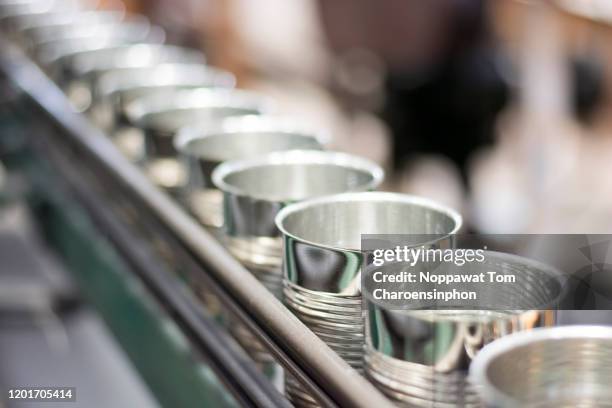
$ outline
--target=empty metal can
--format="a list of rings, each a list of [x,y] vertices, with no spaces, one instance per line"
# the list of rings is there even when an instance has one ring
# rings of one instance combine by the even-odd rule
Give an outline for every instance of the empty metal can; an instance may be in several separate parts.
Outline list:
[[[172,94],[178,91],[199,88],[234,88],[236,81],[234,75],[226,71],[200,64],[186,63],[167,63],[154,66],[112,70],[100,75],[96,85],[96,101],[94,101],[93,114],[97,124],[108,131],[115,132],[121,127],[127,125],[127,121],[124,116],[125,108],[133,101],[139,98],[153,96],[160,93]]]
[[[97,81],[100,75],[111,70],[131,69],[133,68],[154,66],[165,63],[205,63],[204,55],[194,49],[162,44],[141,44],[127,44],[95,50],[85,51],[73,54],[67,67],[68,71],[67,75],[70,79],[65,89],[69,99],[73,102],[78,111],[84,111],[90,108],[95,97],[95,89]]]
[[[212,176],[214,185],[224,193],[224,222],[225,240],[230,251],[279,297],[281,292],[282,239],[274,221],[275,217],[279,210],[289,204],[310,198],[353,191],[363,191],[374,190],[381,182],[384,174],[382,168],[371,161],[356,156],[335,152],[307,150],[292,150],[268,154],[252,158],[226,161],[215,169]]]
[[[121,20],[125,15],[124,10],[97,10],[95,2],[60,0],[37,0],[39,1],[9,2],[0,5],[0,28],[7,38],[20,45],[29,53],[31,44],[28,29],[39,26],[45,26],[61,24],[68,26],[71,21],[88,20],[92,23],[112,20]]]
[[[93,4],[90,2],[82,1],[60,0],[47,0],[43,1],[23,1],[8,2],[0,5],[0,27],[4,33],[11,37],[19,28],[23,21],[34,15],[47,15],[60,12],[67,13],[71,13],[88,9],[93,9]]]
[[[257,115],[266,112],[270,105],[267,99],[257,94],[238,90],[197,88],[192,90],[180,90],[173,92],[141,97],[129,103],[125,110],[125,118],[130,126],[138,128],[143,132],[145,156],[143,162],[146,171],[155,183],[177,195],[189,188],[184,183],[191,182],[193,169],[185,166],[183,161],[179,160],[173,137],[181,128],[196,124],[212,126],[226,118],[234,116]],[[175,172],[180,176],[174,177]]]
[[[549,266],[518,256],[496,252],[484,251],[484,261],[469,263],[470,273],[476,274],[494,271],[497,275],[518,276],[516,283],[505,285],[460,284],[461,289],[473,289],[478,295],[473,307],[466,303],[466,310],[446,309],[441,301],[440,308],[433,310],[391,310],[388,306],[366,297],[366,376],[383,392],[401,405],[422,407],[481,406],[481,400],[468,380],[468,369],[473,358],[485,345],[498,338],[515,332],[554,324],[556,307],[564,291],[564,281],[562,273]],[[422,270],[429,270],[428,266],[417,263],[413,266],[388,264],[375,269],[382,271],[400,267],[402,271],[418,273]],[[410,291],[431,290],[430,286],[419,283],[409,284]],[[513,310],[502,310],[511,305]]]
[[[276,217],[276,223],[284,238],[283,264],[284,274],[284,300],[288,308],[355,369],[363,372],[364,343],[364,320],[360,287],[360,274],[362,263],[361,234],[442,234],[447,245],[452,245],[453,235],[459,230],[462,221],[459,213],[426,199],[402,194],[375,192],[342,194],[310,200],[284,207]],[[304,392],[290,377],[287,381],[287,392],[295,404],[307,406],[316,405],[313,399]],[[414,245],[432,244],[423,241]]]
[[[224,193],[224,239],[230,251],[279,299],[282,294],[282,240],[273,220],[279,210],[289,203],[313,197],[351,191],[364,191],[376,188],[383,179],[383,170],[373,162],[362,158],[342,153],[308,150],[291,150],[272,153],[252,158],[226,161],[217,167],[212,174],[213,183]],[[273,359],[255,337],[241,324],[230,324],[230,329],[241,344],[259,363],[275,365]]]
[[[148,20],[140,17],[132,17],[117,23],[97,24],[89,27],[89,29],[71,28],[47,40],[42,39],[34,44],[31,54],[36,61],[46,70],[47,74],[61,86],[65,86],[70,81],[72,73],[71,66],[73,57],[83,52],[112,48],[122,45],[139,43],[162,44],[165,39],[165,32],[162,28],[150,24]]]
[[[81,36],[86,32],[88,27],[91,29],[100,24],[116,24],[121,22],[125,18],[125,13],[121,11],[78,10],[71,12],[36,13],[23,18],[17,25],[15,34],[19,41],[28,51],[32,50],[33,46],[39,43],[66,38],[72,34]]]
[[[54,45],[58,46],[64,42],[81,40],[83,48],[74,51],[84,51],[92,48],[83,47],[90,41],[95,40],[99,41],[115,39],[115,46],[125,43],[144,42],[158,43],[165,39],[165,32],[159,27],[151,25],[149,21],[145,16],[137,15],[130,15],[126,18],[123,12],[117,11],[82,11],[68,14],[57,13],[46,19],[39,16],[30,19],[22,24],[22,28],[19,33],[21,43],[31,58],[36,62],[46,67],[49,60],[54,60],[50,57],[59,50],[52,49]],[[152,41],[155,37],[158,41]]]
[[[514,334],[495,341],[484,348],[476,357],[470,369],[470,375],[472,380],[487,406],[503,408],[534,407],[612,407],[612,391],[610,387],[612,376],[612,326],[561,326],[559,327],[538,329]]]
[[[175,139],[175,146],[188,167],[189,179],[184,192],[184,200],[204,225],[214,230],[218,229],[223,225],[222,194],[214,185],[211,178],[214,167],[225,161],[235,159],[243,159],[271,152],[296,149],[321,150],[323,137],[320,132],[289,118],[269,116],[249,116],[245,117],[230,118],[221,122],[199,125],[182,129]]]

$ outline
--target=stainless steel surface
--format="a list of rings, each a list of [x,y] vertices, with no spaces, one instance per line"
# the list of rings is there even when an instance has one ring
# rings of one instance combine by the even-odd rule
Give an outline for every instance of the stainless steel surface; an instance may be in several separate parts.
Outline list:
[[[146,20],[137,18],[125,20],[116,24],[100,24],[92,26],[89,30],[82,32],[78,29],[70,29],[65,38],[59,38],[41,42],[35,45],[31,54],[37,62],[47,69],[52,78],[60,81],[60,84],[68,81],[70,73],[70,66],[74,55],[83,52],[116,47],[120,45],[141,42],[159,44],[165,40],[165,31],[157,26],[153,26]]]
[[[205,63],[205,57],[199,50],[171,45],[161,44],[127,44],[115,47],[98,50],[80,52],[72,56],[71,63],[75,75],[80,76],[112,70],[127,68],[147,67],[159,64],[176,62],[189,63]]]
[[[476,357],[470,369],[471,378],[488,406],[504,408],[531,407],[612,407],[612,392],[609,381],[612,377],[612,328],[604,326],[562,326],[517,333],[497,340],[484,348]]]
[[[90,2],[74,0],[47,0],[43,1],[23,2],[17,2],[3,5],[0,9],[0,26],[3,32],[9,36],[17,30],[21,22],[33,15],[44,15],[56,12],[63,12],[68,13],[80,10],[92,9],[95,6]]]
[[[127,126],[127,121],[123,116],[126,106],[133,101],[144,96],[150,97],[159,94],[170,95],[178,91],[196,88],[234,88],[236,81],[234,75],[226,71],[199,64],[187,63],[166,63],[148,67],[112,70],[101,75],[97,81],[95,93],[98,99],[94,102],[95,118],[97,124],[112,132],[117,131],[119,126]]]
[[[383,181],[383,169],[371,161],[344,153],[302,150],[282,151],[252,158],[226,161],[215,169],[212,176],[214,185],[224,193],[224,227],[228,248],[241,262],[255,273],[264,282],[274,286],[269,288],[275,293],[280,292],[281,286],[282,241],[280,233],[276,227],[274,219],[279,210],[288,204],[310,198],[347,192],[373,190]]]
[[[81,11],[72,13],[55,13],[47,18],[38,15],[26,24],[22,24],[21,30],[17,34],[20,42],[28,54],[38,62],[44,62],[45,52],[54,45],[71,40],[80,40],[84,41],[94,38],[99,39],[110,36],[110,32],[117,30],[113,35],[119,38],[121,32],[125,33],[131,29],[133,35],[144,32],[138,39],[144,41],[151,27],[149,21],[146,17],[138,15],[131,15],[127,19],[122,11]]]
[[[169,169],[167,162],[175,160],[174,170],[179,169],[183,176],[172,186],[162,183],[160,179],[154,177],[155,173],[149,171],[155,183],[165,188],[171,193],[188,202],[192,199],[198,202],[202,201],[202,207],[198,204],[191,206],[195,213],[204,215],[203,222],[207,225],[208,206],[220,208],[222,196],[215,190],[203,190],[193,197],[189,194],[192,184],[193,165],[198,165],[185,155],[186,160],[179,159],[175,146],[174,137],[180,128],[196,124],[210,126],[226,118],[234,116],[255,115],[266,112],[269,106],[268,100],[259,95],[244,91],[223,89],[198,88],[189,90],[177,90],[139,98],[129,103],[124,111],[127,126],[140,130],[144,142],[143,162],[146,168],[157,169],[162,165]],[[161,175],[165,169],[155,171]],[[216,210],[216,214],[220,214],[220,210]]]
[[[78,111],[84,111],[91,107],[96,98],[95,92],[97,81],[100,75],[111,70],[116,71],[124,69],[128,70],[134,68],[155,66],[165,63],[205,63],[205,58],[202,53],[194,49],[162,44],[151,44],[141,43],[139,44],[127,44],[94,50],[79,52],[72,55],[68,64],[63,67],[67,71],[66,75],[69,82],[66,88],[67,97],[75,104]]]
[[[108,11],[110,12],[90,11],[85,12],[71,13],[68,19],[65,14],[60,14],[64,19],[43,20],[38,24],[23,29],[21,34],[29,39],[31,47],[41,47],[47,44],[73,39],[86,39],[92,37],[101,37],[108,36],[107,32],[114,30],[121,30],[122,25],[138,27],[138,24],[146,26],[150,26],[150,22],[146,17],[139,15],[130,15],[126,18],[122,12]]]
[[[450,236],[457,233],[462,224],[462,218],[457,212],[432,200],[425,198],[403,194],[383,192],[368,192],[336,195],[332,197],[319,198],[292,205],[283,209],[276,218],[277,227],[283,232],[287,244],[302,244],[311,246],[316,249],[329,251],[333,253],[360,254],[361,234],[409,234]],[[335,293],[346,287],[346,283],[339,286],[332,278],[328,284],[318,284],[310,289]],[[297,279],[299,284],[299,278],[295,275],[291,280]]]
[[[95,2],[78,0],[26,0],[24,1],[8,1],[0,3],[0,17],[18,16],[36,13],[48,13],[59,9],[60,10],[69,11],[73,10],[91,8],[95,7]]]
[[[368,192],[364,193],[349,193],[309,200],[286,207],[277,214],[276,223],[284,238],[283,264],[284,272],[284,300],[289,309],[353,367],[361,371],[363,367],[364,345],[364,322],[360,289],[360,272],[362,264],[361,234],[441,234],[441,238],[434,244],[443,247],[452,247],[453,235],[461,228],[462,219],[456,212],[427,199],[392,193]],[[314,405],[305,401],[300,391],[289,382],[288,394],[297,405]],[[416,247],[431,242],[414,243]]]
[[[110,24],[120,22],[125,16],[124,11],[74,10],[76,11],[66,12],[37,13],[23,17],[16,26],[18,39],[30,40],[33,44],[44,41],[49,41],[66,38],[68,33],[73,32],[85,32],[87,27],[92,28],[92,26],[100,24]],[[27,42],[21,45],[29,46]]]
[[[470,263],[470,271],[476,274],[482,272],[495,271],[500,274],[521,275],[518,282],[503,289],[498,285],[492,285],[483,290],[476,283],[472,289],[478,291],[478,301],[474,308],[481,307],[486,310],[391,310],[370,300],[366,301],[366,376],[391,398],[404,405],[428,407],[435,406],[481,406],[481,401],[467,379],[469,364],[482,347],[496,339],[514,332],[552,325],[555,321],[555,309],[563,292],[563,275],[555,269],[531,260],[508,254],[485,251],[485,261]],[[499,310],[498,305],[511,303],[521,310]],[[389,264],[376,269],[383,271],[387,268],[392,272],[395,265]],[[402,264],[402,269],[411,272],[412,268]],[[417,264],[414,271],[428,268]],[[415,291],[421,290],[417,284],[413,284]]]
[[[342,153],[301,150],[293,150],[284,152],[277,152],[249,159],[238,159],[224,162],[214,170],[212,177],[214,183],[224,194],[224,219],[225,241],[230,252],[235,256],[278,298],[282,298],[282,242],[280,234],[275,225],[274,219],[279,210],[289,203],[309,198],[338,193],[353,191],[364,191],[376,188],[383,179],[383,170],[372,161]],[[246,349],[258,351],[261,347],[251,334],[241,330],[236,336]]]
[[[212,228],[220,228],[223,222],[222,194],[213,184],[211,178],[212,172],[215,167],[226,160],[243,159],[271,152],[296,149],[318,150],[322,148],[320,140],[325,138],[320,132],[289,118],[266,116],[247,116],[249,117],[230,118],[221,122],[201,124],[184,128],[177,134],[174,143],[188,169],[189,179],[185,192],[185,199],[192,210],[204,224]]]
[[[0,66],[7,76],[28,95],[65,130],[66,137],[96,158],[98,165],[118,180],[146,205],[183,244],[208,267],[210,272],[239,303],[258,324],[251,326],[260,337],[294,374],[302,373],[301,378],[312,387],[324,391],[322,395],[329,395],[332,401],[344,406],[367,407],[388,407],[390,403],[377,390],[354,371],[300,322],[208,234],[171,199],[148,181],[136,167],[123,158],[106,136],[73,111],[61,91],[47,80],[40,70],[31,64],[19,51],[0,40],[1,49]]]
[[[145,146],[147,156],[151,158],[164,157],[177,157],[173,138],[180,128],[199,123],[211,125],[220,120],[232,116],[259,114],[266,111],[268,103],[266,99],[256,94],[238,90],[204,89],[178,91],[171,95],[163,94],[140,98],[133,101],[126,107],[125,114],[127,119],[130,124],[143,130],[145,135]]]

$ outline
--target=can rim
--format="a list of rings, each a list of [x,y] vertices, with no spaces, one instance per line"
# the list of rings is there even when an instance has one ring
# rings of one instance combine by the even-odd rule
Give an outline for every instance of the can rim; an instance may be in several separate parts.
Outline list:
[[[551,340],[582,339],[604,339],[612,342],[612,327],[597,325],[570,325],[548,328],[538,328],[531,330],[514,333],[500,338],[486,346],[477,354],[469,369],[469,375],[474,383],[479,387],[479,391],[486,401],[493,401],[501,406],[516,406],[517,400],[502,391],[490,381],[487,373],[490,363],[502,355],[516,348]]]
[[[215,168],[212,174],[212,181],[220,190],[237,196],[248,197],[260,200],[275,202],[283,202],[294,201],[290,198],[270,197],[263,195],[249,193],[242,189],[226,181],[227,176],[234,173],[269,166],[318,165],[335,165],[344,168],[369,174],[369,180],[347,191],[365,191],[375,189],[382,181],[384,177],[384,171],[379,165],[365,158],[350,154],[332,151],[323,151],[299,149],[292,150],[272,152],[250,158],[226,161]]]
[[[70,64],[72,69],[79,75],[86,75],[95,71],[104,71],[124,67],[112,65],[119,60],[124,61],[123,53],[140,52],[146,51],[152,53],[162,54],[170,52],[176,55],[182,55],[184,58],[177,59],[173,62],[186,61],[203,64],[206,62],[204,54],[195,49],[173,45],[141,42],[139,43],[125,43],[98,49],[80,51],[72,54]],[[159,65],[160,61],[153,61],[150,66]],[[102,67],[97,64],[101,60],[101,56],[104,56]],[[134,65],[136,67],[147,66],[149,65]],[[131,65],[125,65],[127,69]],[[173,59],[164,62],[174,61]]]
[[[323,147],[330,139],[329,134],[321,129],[310,126],[303,122],[290,116],[273,115],[267,114],[270,110],[271,103],[261,108],[263,115],[245,115],[229,117],[213,123],[198,123],[185,126],[178,131],[173,141],[175,149],[184,155],[211,161],[222,162],[228,160],[218,157],[209,157],[204,154],[195,154],[187,148],[192,141],[210,139],[227,135],[235,135],[244,134],[244,137],[250,137],[255,134],[264,133],[282,133],[302,135],[306,138],[312,138]]]
[[[218,108],[222,107],[248,109],[263,113],[270,109],[271,103],[267,97],[252,92],[234,89],[216,88],[197,88],[185,90],[178,90],[170,96],[164,94],[138,98],[130,102],[124,110],[128,121],[138,127],[145,125],[145,117],[177,109],[205,108]],[[183,134],[183,126],[178,131],[177,136]],[[195,123],[185,123],[185,128]],[[173,141],[176,148],[177,145],[177,137]]]
[[[201,64],[190,62],[172,62],[151,66],[128,68],[111,69],[100,76],[97,87],[99,94],[107,96],[112,94],[130,91],[150,87],[155,87],[190,86],[194,88],[233,88],[236,83],[236,77],[228,71]],[[172,81],[157,81],[162,74],[169,72],[171,70],[180,75]],[[143,74],[135,79],[131,77],[126,78],[126,73],[131,74]]]
[[[319,243],[300,237],[285,228],[284,221],[291,215],[309,208],[324,204],[330,204],[344,202],[361,202],[368,201],[400,203],[425,207],[443,214],[450,218],[454,224],[452,230],[444,234],[440,234],[439,240],[444,239],[456,234],[462,226],[463,219],[461,215],[455,210],[428,198],[407,194],[388,192],[351,192],[305,200],[298,203],[291,204],[282,209],[275,217],[275,222],[277,227],[282,234],[295,240],[316,247],[338,251],[351,252],[360,252],[360,248],[346,248],[338,245],[334,245]]]

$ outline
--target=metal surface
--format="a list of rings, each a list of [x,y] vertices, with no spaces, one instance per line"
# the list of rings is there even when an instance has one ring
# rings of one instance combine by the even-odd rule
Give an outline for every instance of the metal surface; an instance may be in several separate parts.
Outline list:
[[[94,50],[78,52],[71,55],[68,63],[63,65],[64,73],[63,80],[68,81],[65,90],[68,97],[80,112],[90,108],[97,98],[95,94],[97,81],[100,75],[111,70],[116,72],[124,69],[128,70],[135,68],[156,66],[165,63],[194,63],[205,64],[205,56],[197,50],[172,45],[139,43],[140,44],[126,44]]]
[[[86,51],[74,54],[71,59],[71,66],[76,77],[81,77],[85,75],[124,68],[133,68],[154,66],[163,63],[171,63],[175,62],[190,63],[205,63],[205,58],[203,54],[195,49],[163,44],[127,44],[115,47],[98,50]]]
[[[396,193],[378,192],[366,192],[364,193],[350,193],[308,200],[285,207],[276,217],[277,226],[284,236],[286,251],[286,276],[287,280],[308,290],[324,292],[331,294],[356,295],[360,292],[354,278],[359,276],[361,265],[361,234],[401,234],[442,235],[437,241],[448,239],[458,231],[462,223],[462,217],[453,210],[428,199]]]
[[[120,185],[130,190],[176,237],[185,246],[207,267],[209,272],[233,298],[240,307],[244,323],[249,325],[277,358],[295,375],[311,388],[309,392],[328,405],[364,407],[387,407],[391,404],[370,384],[353,370],[297,319],[233,258],[224,249],[220,244],[199,226],[168,197],[149,182],[138,169],[123,158],[104,134],[73,112],[61,91],[50,83],[39,70],[26,60],[21,53],[1,40],[0,47],[2,51],[1,68],[10,79],[33,99],[65,132],[67,138],[82,149]]]
[[[188,169],[189,178],[185,193],[185,199],[192,210],[204,224],[212,228],[221,228],[223,221],[222,194],[214,185],[211,178],[213,169],[221,163],[228,160],[243,159],[271,152],[295,149],[318,150],[322,149],[322,142],[325,138],[321,133],[289,118],[269,116],[250,116],[227,119],[221,122],[196,125],[183,128],[175,138],[174,143]]]
[[[165,39],[165,31],[157,26],[152,26],[147,20],[135,19],[128,19],[116,24],[100,24],[89,27],[88,31],[82,32],[78,29],[72,29],[65,38],[52,39],[35,44],[30,54],[39,63],[48,70],[52,78],[63,83],[67,82],[70,76],[71,57],[82,52],[116,47],[123,44],[144,43],[161,44]]]
[[[131,14],[127,17],[123,18],[120,12],[97,12],[87,11],[73,14],[73,22],[69,19],[65,21],[58,19],[55,21],[44,20],[39,24],[24,29],[21,34],[28,39],[29,51],[33,49],[38,50],[53,43],[59,43],[63,41],[68,41],[72,39],[79,39],[98,38],[108,36],[110,31],[116,30],[120,31],[124,27],[144,27],[151,26],[149,21],[145,16]]]
[[[214,184],[224,193],[224,229],[228,247],[233,254],[250,269],[255,270],[256,276],[265,277],[272,273],[276,279],[265,279],[267,283],[273,284],[275,291],[280,290],[281,282],[282,241],[280,233],[276,227],[274,219],[279,210],[288,204],[310,198],[353,191],[365,191],[374,189],[383,181],[383,169],[369,160],[343,153],[301,150],[283,151],[247,159],[226,161],[215,169],[212,176]]]
[[[289,309],[353,367],[358,370],[363,370],[364,338],[364,324],[360,286],[362,261],[361,234],[439,234],[443,236],[434,244],[452,248],[452,236],[461,226],[461,217],[455,212],[427,199],[392,193],[369,192],[365,193],[349,193],[309,200],[286,207],[277,214],[276,223],[284,238],[283,266],[284,270],[284,299]],[[303,392],[290,381],[288,391],[294,404],[309,406],[313,403],[303,396]],[[419,246],[428,242],[414,243]]]
[[[131,15],[127,18],[123,18],[121,12],[107,12],[90,11],[77,13],[71,18],[75,21],[57,19],[53,20],[44,20],[35,25],[24,29],[19,33],[22,45],[30,57],[47,67],[50,61],[55,61],[71,43],[81,42],[81,48],[74,51],[83,51],[89,49],[87,45],[91,42],[115,39],[117,44],[137,41],[152,42],[146,40],[159,35],[162,39],[166,37],[162,29],[151,25],[146,17],[138,15]]]
[[[520,277],[520,282],[504,290],[495,285],[480,291],[477,283],[472,290],[478,290],[478,302],[473,306],[484,310],[393,310],[372,301],[366,301],[366,375],[391,398],[405,405],[427,407],[434,406],[480,406],[481,402],[467,378],[467,371],[474,356],[488,343],[513,332],[551,325],[555,324],[555,309],[563,292],[563,275],[553,268],[515,255],[485,251],[483,262],[470,263],[470,272],[476,274],[491,271]],[[400,264],[401,270],[412,272],[429,268],[422,264],[413,268]],[[502,310],[495,306],[510,303],[516,306],[516,310]],[[389,264],[376,269],[393,271],[394,265]],[[410,290],[427,290],[414,283]]]
[[[0,18],[13,18],[18,19],[22,16],[38,13],[47,13],[57,11],[64,11],[68,12],[78,10],[94,8],[94,2],[83,1],[79,0],[40,0],[36,1],[21,1],[7,2],[0,4]]]
[[[612,374],[612,328],[604,326],[564,326],[517,333],[497,340],[484,348],[476,357],[470,369],[471,378],[478,388],[488,406],[504,408],[531,407],[612,407],[612,392],[609,385]]]
[[[95,92],[97,97],[94,103],[95,116],[97,124],[110,131],[117,132],[126,130],[117,128],[126,126],[128,121],[122,116],[126,106],[137,98],[159,94],[170,95],[178,91],[196,88],[234,88],[236,81],[234,75],[226,71],[199,64],[179,63],[165,63],[153,66],[125,69],[111,70],[100,76],[97,82]]]
[[[83,204],[96,225],[116,247],[133,270],[137,272],[168,314],[173,316],[173,323],[179,326],[198,346],[204,357],[243,406],[262,407],[280,407],[289,408],[288,404],[257,370],[251,361],[241,356],[231,347],[232,341],[211,317],[201,313],[200,305],[194,297],[181,295],[183,283],[175,278],[168,268],[148,246],[119,219],[112,209],[118,203],[110,201],[92,187],[96,181],[86,177],[81,169],[65,164],[76,161],[60,160],[67,155],[62,155],[58,158],[63,164],[59,164],[63,175],[70,185],[79,203]],[[118,201],[118,195],[114,195],[114,201]]]
[[[129,124],[143,130],[145,135],[145,147],[148,158],[171,157],[176,157],[176,151],[173,142],[173,138],[180,128],[198,123],[214,123],[224,118],[235,116],[259,114],[267,109],[267,100],[259,95],[244,91],[215,89],[197,89],[178,91],[170,96],[165,94],[137,99],[128,105],[125,112]]]
[[[17,2],[0,6],[0,28],[6,35],[11,36],[18,31],[22,23],[33,16],[43,16],[52,13],[71,13],[83,10],[94,9],[93,4],[85,1],[73,0],[45,0],[47,1]]]
[[[91,30],[95,25],[104,24],[114,24],[120,22],[125,17],[125,13],[122,11],[77,10],[72,12],[64,12],[38,13],[26,16],[20,20],[16,28],[16,36],[29,51],[29,46],[43,42],[67,38],[71,36],[82,36],[86,29],[87,25]]]
[[[278,298],[282,298],[282,240],[274,222],[277,212],[288,203],[319,196],[350,191],[364,191],[376,188],[383,179],[383,171],[379,166],[368,160],[342,153],[301,150],[283,151],[247,159],[228,161],[217,167],[212,176],[214,184],[224,193],[224,239],[230,252],[235,256]],[[236,336],[246,348],[257,351],[261,350],[259,344],[247,333],[238,332]]]
[[[256,115],[265,112],[269,107],[269,100],[259,95],[246,91],[223,89],[197,88],[189,90],[177,89],[138,98],[128,104],[124,112],[127,125],[131,128],[138,129],[144,142],[142,157],[145,170],[154,183],[162,187],[179,199],[190,201],[191,184],[194,163],[190,160],[191,156],[187,156],[185,160],[179,160],[175,146],[174,137],[181,128],[199,123],[210,125],[232,116]],[[216,191],[204,190],[197,197],[198,204],[192,205],[192,209],[206,226],[218,227],[208,221],[219,217],[220,211],[221,195]]]

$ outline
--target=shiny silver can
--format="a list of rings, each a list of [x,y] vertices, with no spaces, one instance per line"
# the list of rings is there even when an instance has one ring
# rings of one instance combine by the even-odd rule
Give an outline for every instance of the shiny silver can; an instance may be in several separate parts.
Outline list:
[[[224,196],[212,183],[212,173],[215,167],[227,160],[244,159],[268,153],[295,149],[310,150],[321,150],[325,136],[319,131],[291,118],[263,115],[232,118],[212,124],[203,124],[185,128],[180,131],[175,140],[175,145],[188,168],[189,178],[185,193],[185,199],[191,209],[207,227],[220,228],[223,223],[222,201]]]
[[[187,48],[170,45],[141,43],[139,44],[127,44],[94,50],[79,52],[72,55],[66,68],[69,81],[65,89],[69,99],[73,102],[78,111],[85,111],[91,107],[96,97],[95,93],[97,81],[100,75],[111,70],[116,71],[123,69],[131,69],[141,67],[150,67],[165,63],[194,63],[205,64],[205,58],[202,53],[194,49]]]
[[[481,400],[468,380],[468,371],[471,361],[485,345],[501,337],[519,331],[554,325],[555,321],[555,310],[564,292],[564,275],[554,268],[535,261],[514,255],[484,250],[484,261],[468,263],[470,272],[476,274],[494,271],[499,275],[521,275],[514,285],[463,285],[462,289],[473,290],[479,294],[472,310],[437,309],[433,310],[391,310],[388,306],[366,297],[366,376],[386,394],[401,405],[425,407],[438,406],[482,406]],[[414,267],[401,264],[402,271],[417,272],[428,268],[417,263]],[[385,268],[396,268],[392,263],[375,268],[384,272]],[[411,284],[411,290],[421,291],[420,283]],[[513,310],[502,310],[511,303]]]
[[[364,254],[361,250],[361,234],[441,234],[440,240],[415,243],[416,247],[424,244],[445,247],[453,247],[454,235],[461,226],[463,220],[457,212],[428,199],[396,193],[372,192],[342,194],[309,200],[285,207],[276,217],[276,223],[284,238],[283,264],[284,274],[284,300],[288,308],[354,368],[363,372],[365,338],[361,291],[361,268]],[[315,404],[291,378],[287,380],[287,393],[296,404],[309,406]]]
[[[612,376],[612,326],[583,326],[562,326],[517,333],[495,341],[484,348],[476,357],[470,370],[470,377],[487,406],[503,408],[536,407],[612,407],[612,391],[610,387]]]
[[[223,88],[230,89],[234,87],[236,82],[234,75],[229,72],[202,64],[184,63],[166,63],[158,65],[145,67],[114,69],[100,75],[96,85],[94,106],[92,114],[99,126],[112,133],[118,131],[121,126],[128,125],[124,114],[126,107],[134,100],[144,97],[151,97],[157,94],[165,94],[170,95],[182,90],[187,90],[197,88]]]
[[[383,179],[383,170],[373,162],[356,156],[334,152],[310,150],[288,150],[250,158],[226,161],[216,168],[212,175],[213,184],[224,193],[224,239],[230,252],[235,256],[279,299],[282,294],[282,241],[274,219],[279,210],[288,204],[309,198],[350,191],[365,191],[375,189]],[[265,352],[265,348],[241,324],[232,324],[230,329],[242,345],[262,362],[272,363],[273,359]]]
[[[282,240],[274,220],[277,213],[286,205],[311,198],[353,191],[365,191],[374,190],[382,181],[384,172],[381,167],[367,159],[343,153],[311,150],[291,150],[272,153],[248,159],[231,160],[223,163],[214,170],[212,177],[214,185],[224,193],[224,229],[228,248],[241,262],[255,273],[275,294],[280,295],[281,286]]]
[[[120,23],[125,18],[125,13],[121,11],[78,10],[71,12],[35,13],[23,18],[17,25],[15,35],[20,43],[30,52],[36,44],[67,38],[71,36],[82,36],[87,30],[99,25]]]
[[[177,149],[182,153],[179,159],[174,137],[183,128],[191,129],[191,125],[213,126],[227,118],[234,116],[259,115],[270,110],[270,101],[261,95],[245,91],[225,89],[198,88],[190,90],[181,90],[138,98],[128,104],[125,110],[125,117],[128,125],[141,130],[144,141],[144,154],[143,165],[155,183],[177,194],[188,189],[193,179],[192,174],[194,170],[191,161],[182,159],[191,148]],[[194,156],[199,151],[196,146]],[[222,152],[227,147],[221,147]],[[185,143],[190,146],[190,142]]]
[[[46,71],[50,77],[63,87],[73,78],[72,63],[72,58],[82,52],[113,48],[121,45],[141,43],[154,44],[162,44],[165,40],[165,31],[159,26],[151,25],[146,18],[139,16],[133,16],[121,22],[90,25],[87,29],[78,26],[68,28],[47,39],[38,39],[32,47],[31,55]]]

